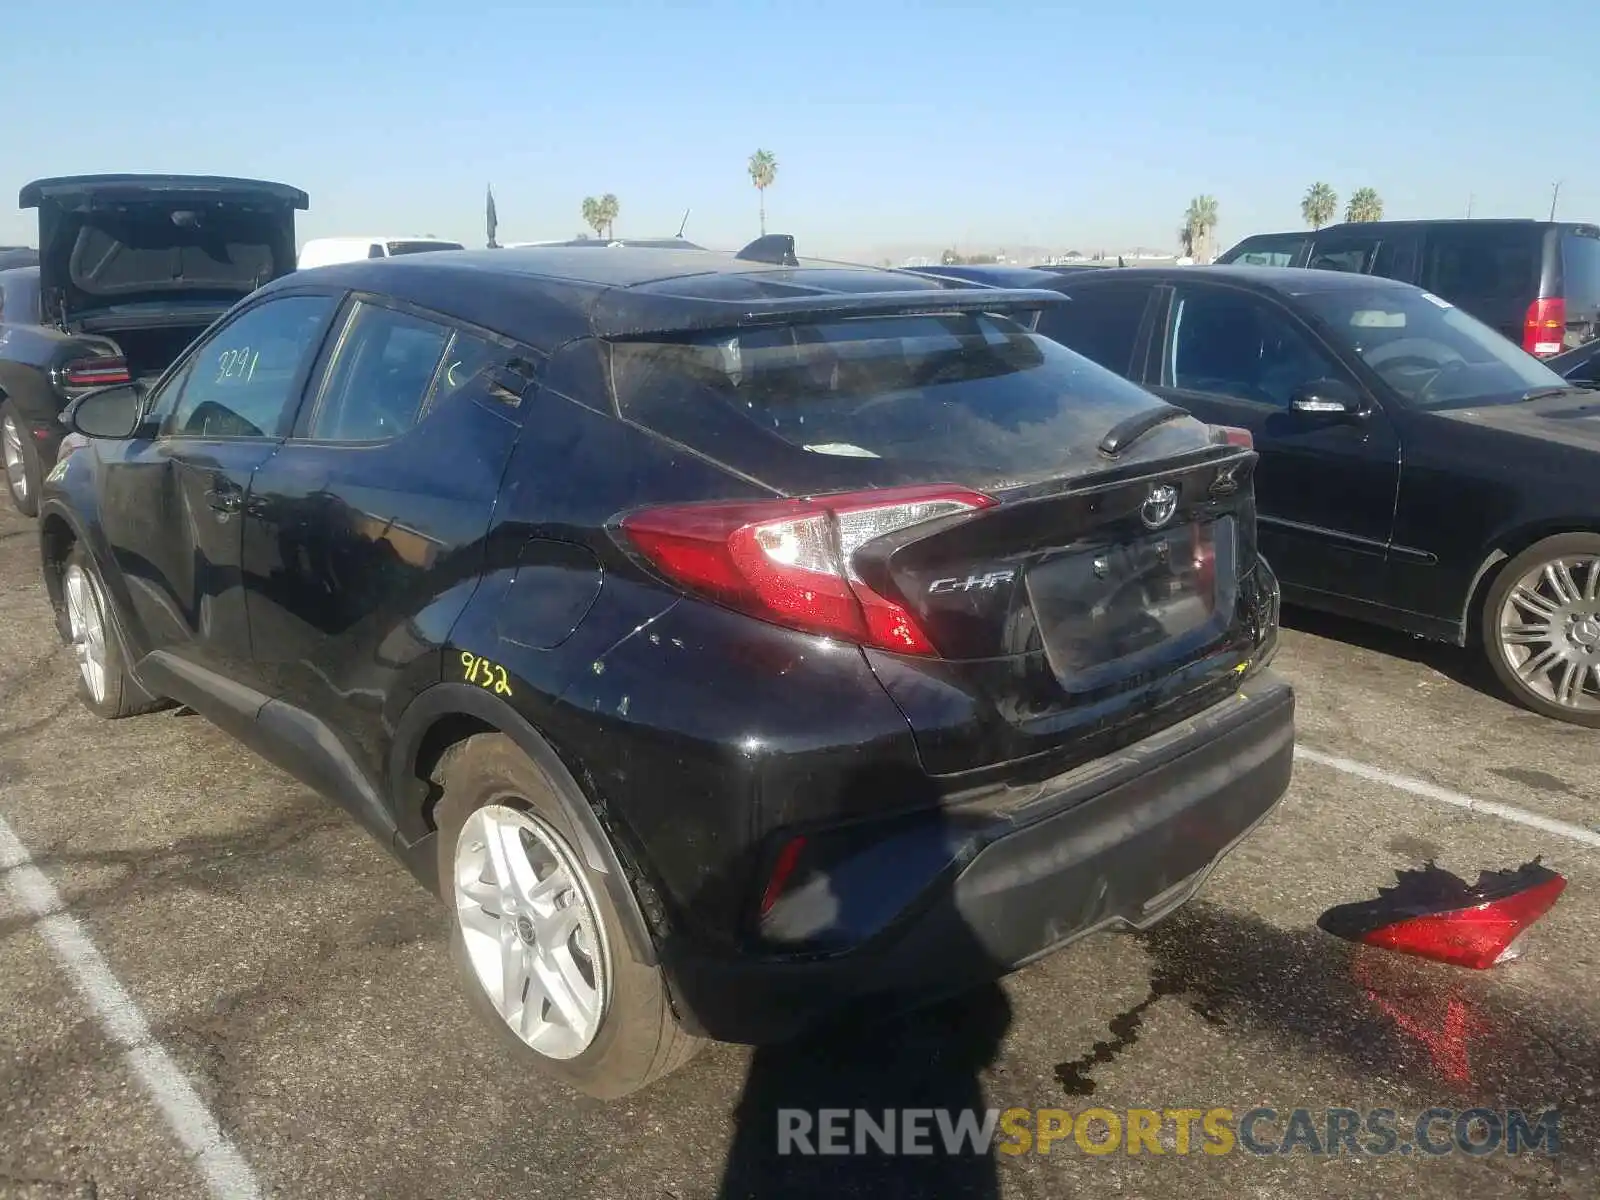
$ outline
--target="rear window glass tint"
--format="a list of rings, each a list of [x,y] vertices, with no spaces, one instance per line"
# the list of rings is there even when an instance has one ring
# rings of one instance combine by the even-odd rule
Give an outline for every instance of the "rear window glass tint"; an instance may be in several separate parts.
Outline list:
[[[1600,306],[1600,237],[1567,233],[1563,239],[1563,291],[1569,307],[1592,309]]]
[[[1095,455],[1095,444],[1117,421],[1160,403],[1153,396],[1084,357],[1003,317],[957,315],[865,319],[739,331],[671,341],[613,343],[612,375],[622,415],[758,477],[774,438],[817,456],[897,460],[923,468],[1021,480],[1055,474],[1066,464]]]
[[[1045,310],[1039,324],[1040,332],[1111,370],[1124,375],[1129,373],[1138,332],[1152,289],[1145,287],[1122,285],[1086,288],[1073,292],[1070,304]]]
[[[432,241],[389,241],[387,245],[389,255],[399,255],[457,249],[463,249],[462,244],[455,243]]]
[[[1446,299],[1465,305],[1496,301],[1527,305],[1538,293],[1544,231],[1537,225],[1516,226],[1442,227],[1428,232],[1422,287]]]

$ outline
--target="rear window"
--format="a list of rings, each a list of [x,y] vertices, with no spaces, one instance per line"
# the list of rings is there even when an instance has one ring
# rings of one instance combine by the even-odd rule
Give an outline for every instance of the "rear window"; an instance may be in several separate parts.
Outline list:
[[[459,250],[465,248],[459,243],[435,241],[391,241],[387,243],[388,251],[391,256],[442,250]]]
[[[1542,263],[1544,228],[1535,224],[1521,225],[1443,226],[1428,233],[1421,286],[1436,294],[1468,307],[1499,304],[1525,307],[1537,296]]]
[[[1600,308],[1600,236],[1568,232],[1563,239],[1563,291],[1569,307],[1587,311]]]
[[[759,445],[773,437],[819,457],[884,459],[959,472],[962,479],[985,475],[1016,481],[1057,473],[1067,463],[1093,455],[1096,442],[1119,420],[1160,403],[1143,389],[1004,316],[954,315],[857,319],[697,336],[679,341],[617,342],[612,345],[613,378],[622,415],[741,469],[760,472]]]

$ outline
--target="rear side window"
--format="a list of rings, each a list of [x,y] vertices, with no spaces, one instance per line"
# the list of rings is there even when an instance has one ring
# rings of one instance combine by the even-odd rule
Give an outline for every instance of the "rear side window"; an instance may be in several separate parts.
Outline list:
[[[1341,237],[1317,241],[1314,245],[1308,264],[1312,269],[1329,270],[1361,274],[1370,273],[1378,247],[1377,236],[1359,238],[1346,235]]]
[[[1159,404],[1153,396],[1088,359],[1004,317],[970,314],[859,319],[694,336],[682,340],[612,343],[612,373],[621,415],[759,477],[779,441],[822,458],[884,459],[916,467],[919,472],[949,469],[963,478],[984,474],[1011,481],[1057,473],[1064,465],[1093,457],[1097,441],[1120,419]]]
[[[1294,235],[1278,236],[1263,235],[1246,239],[1217,260],[1221,265],[1266,266],[1289,267],[1307,243],[1307,237]]]
[[[1563,266],[1564,294],[1570,313],[1575,309],[1588,314],[1600,308],[1600,236],[1569,233],[1563,236]]]
[[[415,426],[452,332],[436,322],[363,302],[355,303],[340,333],[309,430],[311,439],[354,442],[382,441],[400,435]]]
[[[1044,311],[1039,324],[1040,332],[1104,367],[1125,376],[1129,374],[1138,333],[1152,290],[1148,287],[1124,284],[1086,288],[1072,292],[1069,305]]]
[[[1465,307],[1501,304],[1526,307],[1538,294],[1544,229],[1536,225],[1483,225],[1475,227],[1468,225],[1437,227],[1428,233],[1421,284],[1427,290]]]

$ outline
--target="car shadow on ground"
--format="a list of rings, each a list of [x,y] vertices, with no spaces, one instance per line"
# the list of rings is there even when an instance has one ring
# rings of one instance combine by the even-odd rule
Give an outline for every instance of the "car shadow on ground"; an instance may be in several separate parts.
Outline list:
[[[912,1012],[835,1023],[790,1043],[756,1049],[735,1111],[735,1130],[717,1200],[766,1200],[773,1197],[999,1197],[996,1160],[967,1146],[949,1153],[935,1115],[943,1110],[952,1121],[969,1112],[981,1122],[986,1106],[980,1075],[994,1062],[1011,1021],[1010,1005],[1000,987],[991,983],[963,996]],[[828,1109],[863,1111],[875,1122],[903,1119],[909,1110],[934,1110],[922,1123],[929,1152],[918,1154],[885,1153],[869,1138],[858,1148],[853,1123],[846,1118],[841,1126],[845,1154],[786,1154],[779,1131],[784,1110],[801,1110],[814,1118]],[[821,1139],[813,1127],[812,1143],[821,1149]]]
[[[1281,612],[1282,625],[1295,631],[1361,648],[1429,668],[1464,686],[1507,704],[1511,705],[1478,646],[1463,647],[1424,638],[1352,618],[1316,610],[1284,605]]]

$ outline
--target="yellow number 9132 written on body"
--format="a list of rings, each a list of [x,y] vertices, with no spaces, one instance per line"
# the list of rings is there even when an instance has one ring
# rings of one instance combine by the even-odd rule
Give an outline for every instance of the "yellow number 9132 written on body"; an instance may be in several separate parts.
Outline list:
[[[466,680],[501,695],[510,696],[512,692],[506,669],[502,666],[469,652],[464,652],[460,655]]]

